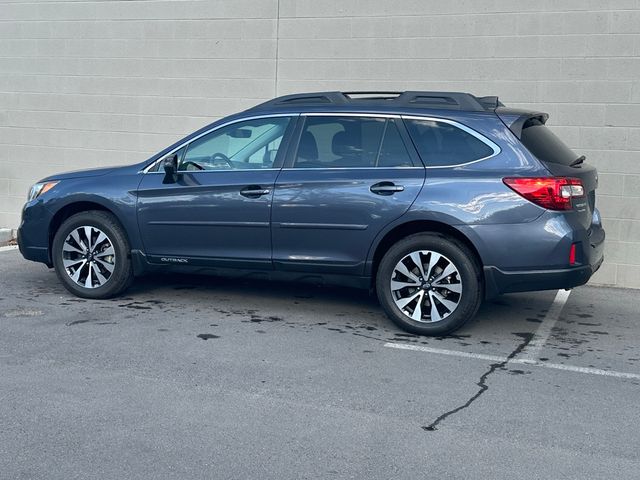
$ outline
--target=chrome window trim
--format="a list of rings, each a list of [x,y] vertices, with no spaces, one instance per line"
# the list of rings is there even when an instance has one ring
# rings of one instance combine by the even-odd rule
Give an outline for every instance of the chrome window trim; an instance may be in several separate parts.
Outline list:
[[[456,121],[442,118],[416,115],[403,115],[400,117],[404,120],[424,120],[449,124],[468,133],[487,145],[493,150],[493,154],[472,161],[449,165],[425,165],[424,168],[429,169],[455,168],[480,162],[492,158],[501,153],[501,149],[498,145],[475,130],[467,126]]]
[[[478,139],[493,150],[492,154],[482,158],[458,164],[433,166],[403,167],[387,167],[391,169],[431,169],[454,168],[469,165],[489,159],[501,153],[501,149],[497,144],[473,129],[463,124],[453,120],[423,115],[412,115],[358,112],[310,112],[306,113],[301,113],[300,116],[355,116],[367,118],[388,118],[414,120],[424,120],[449,124],[466,132]],[[376,169],[378,170],[384,167],[308,167],[302,168],[290,167],[281,169],[284,170],[351,170]]]
[[[229,169],[219,170],[210,169],[212,170],[181,170],[178,172],[182,174],[186,173],[190,174],[201,173],[213,173],[236,172],[251,171],[256,172],[263,171],[282,170],[279,168],[267,168],[245,169],[233,169]],[[160,173],[164,175],[166,172],[146,172],[149,174],[156,174]]]
[[[406,120],[423,120],[450,124],[468,133],[484,143],[494,151],[491,155],[471,161],[452,165],[447,165],[408,167],[387,167],[391,169],[413,169],[420,168],[431,169],[454,168],[469,165],[492,158],[501,153],[501,149],[498,145],[475,130],[463,124],[453,120],[429,116],[358,112],[307,112],[301,113],[289,112],[287,113],[280,113],[257,115],[232,120],[216,126],[182,143],[159,159],[153,162],[138,173],[149,174],[164,174],[164,172],[148,172],[152,168],[168,156],[176,152],[190,143],[221,128],[240,122],[266,118],[310,116],[332,116],[336,117],[345,116],[372,118],[390,118]],[[221,170],[189,171],[190,174],[201,173],[247,171],[292,170],[335,170],[368,169],[378,169],[382,167],[318,167],[300,168],[290,167],[288,168],[250,169],[235,169]]]
[[[164,172],[150,172],[148,171],[168,156],[178,151],[182,148],[196,140],[217,130],[236,123],[253,120],[266,118],[287,117],[295,118],[301,115],[298,113],[277,113],[275,114],[250,116],[232,120],[215,126],[207,130],[199,135],[188,140],[182,143],[177,147],[168,152],[160,158],[138,172],[138,173],[149,174],[164,174]],[[271,168],[267,169],[261,169],[240,169],[218,170],[194,171],[189,171],[189,173],[204,173],[234,171],[257,171],[280,170]]]
[[[297,171],[320,170],[375,170],[379,171],[379,170],[402,169],[406,170],[419,169],[424,169],[424,166],[410,166],[405,167],[399,166],[393,167],[304,167],[300,168],[290,167],[283,168],[280,170],[291,171]]]

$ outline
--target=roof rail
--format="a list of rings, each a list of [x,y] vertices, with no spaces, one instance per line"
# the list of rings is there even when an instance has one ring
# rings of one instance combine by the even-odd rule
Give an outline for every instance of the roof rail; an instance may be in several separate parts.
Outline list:
[[[503,105],[496,96],[488,97],[477,97],[469,93],[455,92],[420,91],[353,91],[347,92],[331,91],[294,94],[278,97],[251,108],[253,110],[291,106],[315,106],[331,104],[336,105],[369,105],[373,106],[392,105],[402,107],[431,108],[439,108],[469,111],[491,111],[498,107]]]

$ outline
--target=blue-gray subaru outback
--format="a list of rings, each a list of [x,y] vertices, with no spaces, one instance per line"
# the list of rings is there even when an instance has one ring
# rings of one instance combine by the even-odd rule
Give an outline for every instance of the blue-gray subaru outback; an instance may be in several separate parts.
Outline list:
[[[598,173],[546,128],[547,113],[506,108],[496,97],[477,97],[466,93],[409,91],[405,92],[323,92],[283,96],[218,121],[190,135],[139,164],[66,173],[47,177],[32,187],[23,212],[18,241],[23,257],[54,267],[61,282],[73,294],[88,298],[107,298],[125,291],[136,275],[151,271],[175,269],[222,275],[319,282],[374,289],[387,315],[400,327],[416,334],[441,335],[454,331],[475,315],[482,300],[502,293],[574,287],[586,283],[602,262],[605,235],[595,201]]]

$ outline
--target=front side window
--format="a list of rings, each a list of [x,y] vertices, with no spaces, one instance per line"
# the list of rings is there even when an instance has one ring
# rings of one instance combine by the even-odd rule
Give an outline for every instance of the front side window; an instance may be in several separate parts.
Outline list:
[[[451,166],[463,164],[491,156],[494,152],[493,148],[475,136],[456,126],[445,122],[428,120],[405,120],[406,124],[412,139],[421,158],[427,166]]]
[[[222,127],[190,143],[184,155],[179,164],[179,170],[184,171],[250,169],[259,169],[272,168],[279,150],[281,141],[290,122],[290,117],[276,117],[243,121]]]
[[[398,127],[393,119],[346,116],[308,116],[299,141],[294,167],[299,168],[346,168],[412,166],[411,160],[399,132]]]

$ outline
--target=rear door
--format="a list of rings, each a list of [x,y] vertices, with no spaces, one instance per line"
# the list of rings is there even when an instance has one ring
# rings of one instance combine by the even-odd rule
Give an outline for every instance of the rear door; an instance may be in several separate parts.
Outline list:
[[[362,274],[369,247],[380,230],[407,211],[417,196],[424,182],[425,170],[413,151],[407,148],[408,138],[400,119],[389,117],[350,115],[307,114],[301,117],[297,138],[297,148],[294,148],[276,182],[272,213],[273,262],[275,269],[358,275]]]

